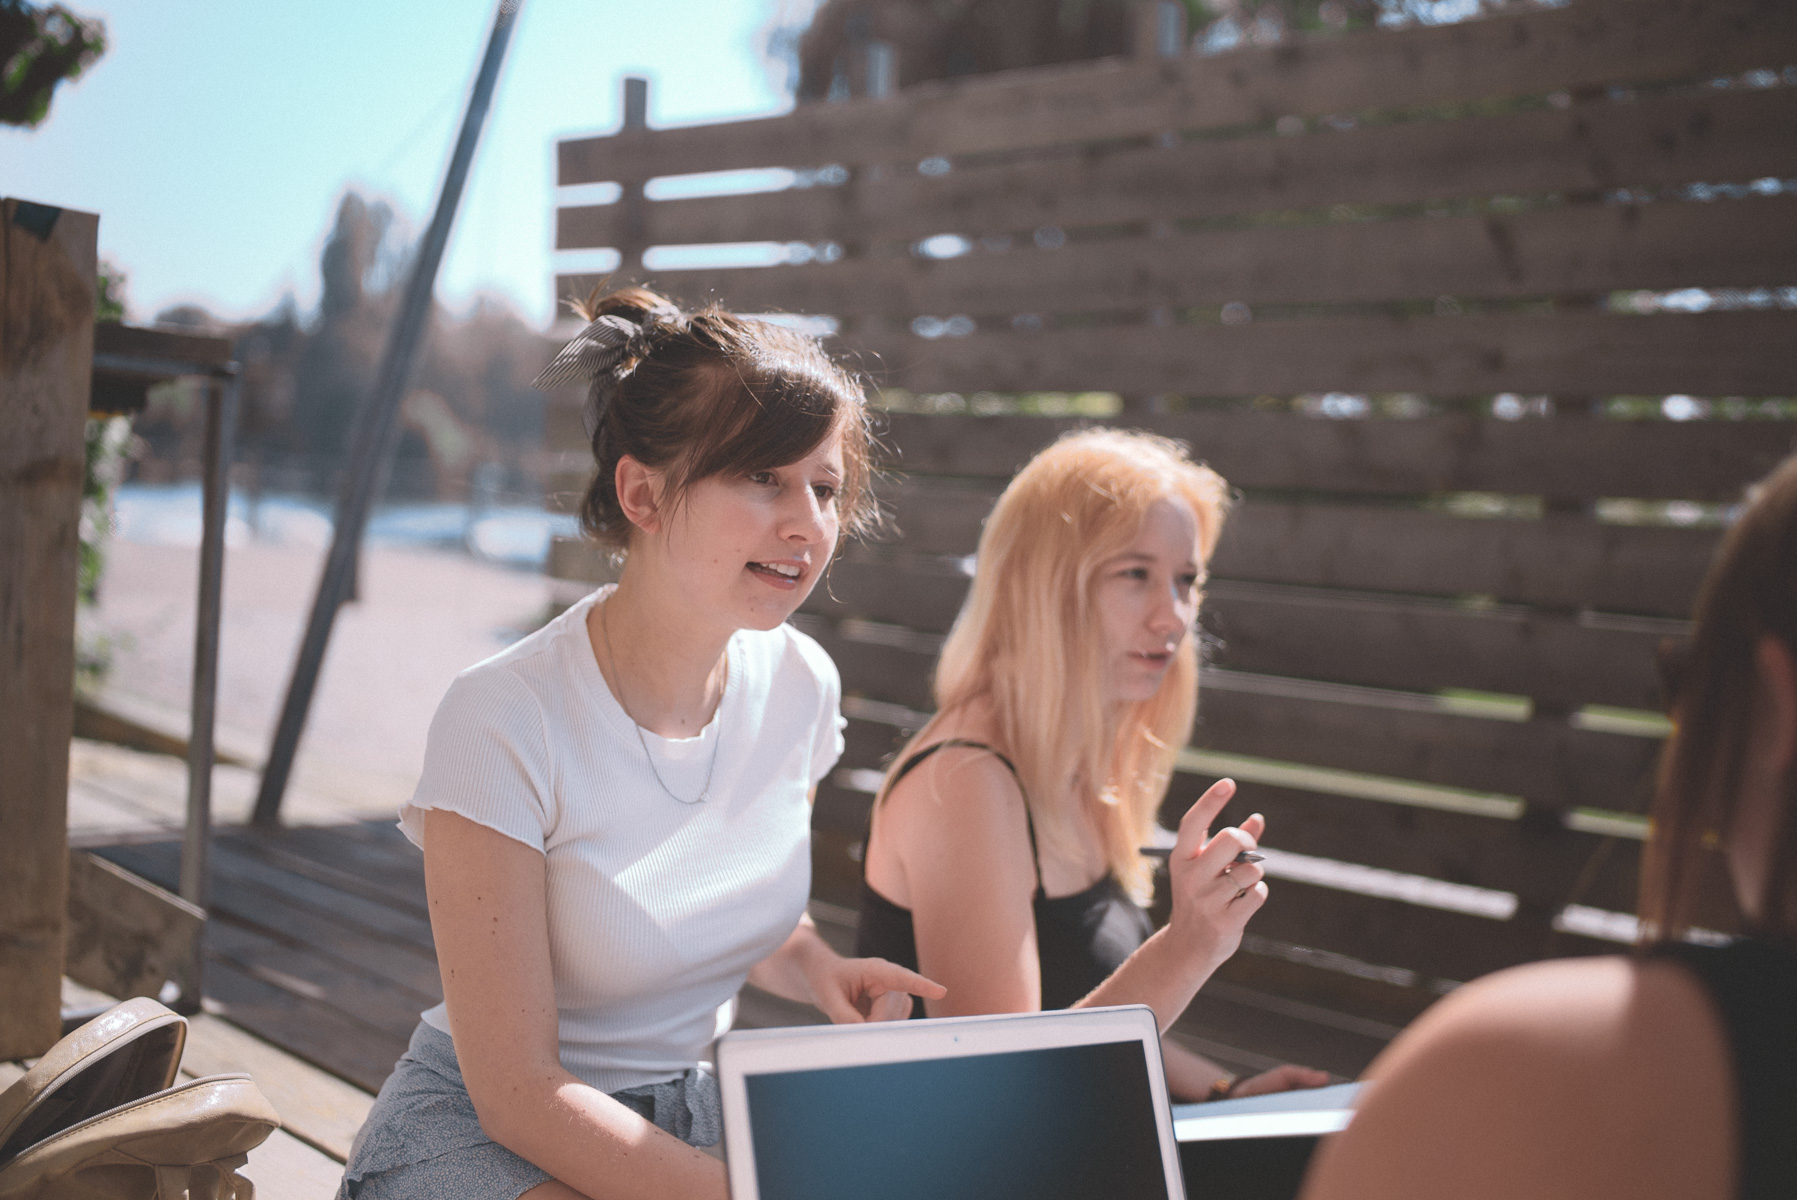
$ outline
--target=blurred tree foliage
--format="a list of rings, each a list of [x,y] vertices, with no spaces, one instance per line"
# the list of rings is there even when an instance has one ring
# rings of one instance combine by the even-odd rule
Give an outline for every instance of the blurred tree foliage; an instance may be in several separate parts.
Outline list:
[[[403,219],[386,204],[351,191],[341,197],[319,259],[321,287],[317,312],[307,318],[289,296],[260,320],[229,326],[198,306],[184,305],[157,313],[157,323],[228,334],[242,368],[238,435],[240,460],[247,460],[243,484],[252,489],[330,495],[345,462],[357,412],[369,393],[398,307],[398,288],[411,262],[411,241]],[[405,497],[456,500],[468,496],[476,471],[513,494],[531,496],[541,467],[544,399],[528,383],[552,352],[549,342],[500,301],[480,300],[462,314],[435,307],[411,392],[405,403],[392,492]],[[189,477],[197,467],[200,443],[197,396],[178,383],[152,390],[149,410],[136,421],[147,454],[137,476],[147,481]]]
[[[1125,55],[1131,51],[1133,0],[825,0],[808,19],[800,13],[777,21],[768,36],[771,55],[785,58],[801,102],[846,95],[851,65],[869,41],[883,41],[897,50],[898,87],[943,78]],[[1326,33],[1454,19],[1517,6],[1528,0],[1182,0],[1195,47],[1212,53],[1245,44],[1276,44],[1292,33]]]
[[[125,320],[126,312],[125,294],[128,278],[125,272],[110,260],[102,258],[98,263],[97,283],[96,323],[120,323]]]
[[[80,17],[61,4],[37,5],[24,0],[0,0],[0,123],[34,128],[47,117],[56,85],[76,78],[104,52],[107,41],[103,22]]]

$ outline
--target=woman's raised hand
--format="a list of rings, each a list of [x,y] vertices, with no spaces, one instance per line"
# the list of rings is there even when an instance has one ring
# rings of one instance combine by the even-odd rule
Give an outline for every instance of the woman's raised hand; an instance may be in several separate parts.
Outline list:
[[[1266,825],[1263,816],[1254,814],[1237,827],[1228,827],[1211,834],[1209,827],[1237,790],[1233,780],[1223,779],[1214,784],[1192,805],[1180,822],[1176,844],[1170,853],[1171,909],[1168,929],[1212,970],[1230,957],[1238,947],[1245,924],[1266,900],[1268,893],[1259,861],[1238,861],[1238,856],[1255,849]]]

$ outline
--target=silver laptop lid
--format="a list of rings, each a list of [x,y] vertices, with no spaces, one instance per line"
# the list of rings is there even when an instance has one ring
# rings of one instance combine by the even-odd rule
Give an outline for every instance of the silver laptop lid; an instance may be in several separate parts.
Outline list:
[[[718,1043],[717,1066],[722,1091],[726,1156],[733,1200],[919,1200],[1184,1200],[1154,1013],[1144,1005],[1029,1014],[731,1032]]]

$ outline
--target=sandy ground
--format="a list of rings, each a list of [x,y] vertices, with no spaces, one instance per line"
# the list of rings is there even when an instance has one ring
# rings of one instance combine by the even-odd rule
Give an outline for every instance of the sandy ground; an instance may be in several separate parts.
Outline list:
[[[314,818],[388,814],[410,793],[420,770],[430,719],[440,698],[457,672],[496,653],[541,622],[551,594],[547,578],[449,553],[377,548],[365,554],[362,599],[343,608],[336,623],[293,777],[296,810],[315,811]],[[269,745],[324,557],[320,550],[249,543],[226,552],[217,735],[220,749],[259,765]],[[105,703],[161,728],[184,732],[191,686],[198,555],[195,549],[114,541],[92,627],[112,642],[112,666],[102,693]],[[176,760],[158,764],[96,750],[74,756],[77,779],[124,770],[136,791],[165,791],[159,779]],[[232,820],[254,790],[254,772],[222,767],[216,781],[220,820]]]

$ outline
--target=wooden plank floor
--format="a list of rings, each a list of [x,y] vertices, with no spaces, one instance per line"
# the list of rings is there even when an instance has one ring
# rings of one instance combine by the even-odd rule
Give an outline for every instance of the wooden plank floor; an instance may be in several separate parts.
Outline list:
[[[265,834],[240,828],[221,829],[214,840],[211,918],[206,932],[205,989],[208,1000],[229,1021],[366,1090],[377,1091],[403,1050],[421,1012],[442,998],[425,903],[421,856],[387,820],[327,827],[307,826]],[[92,847],[98,854],[166,888],[178,882],[179,842],[159,838]]]

